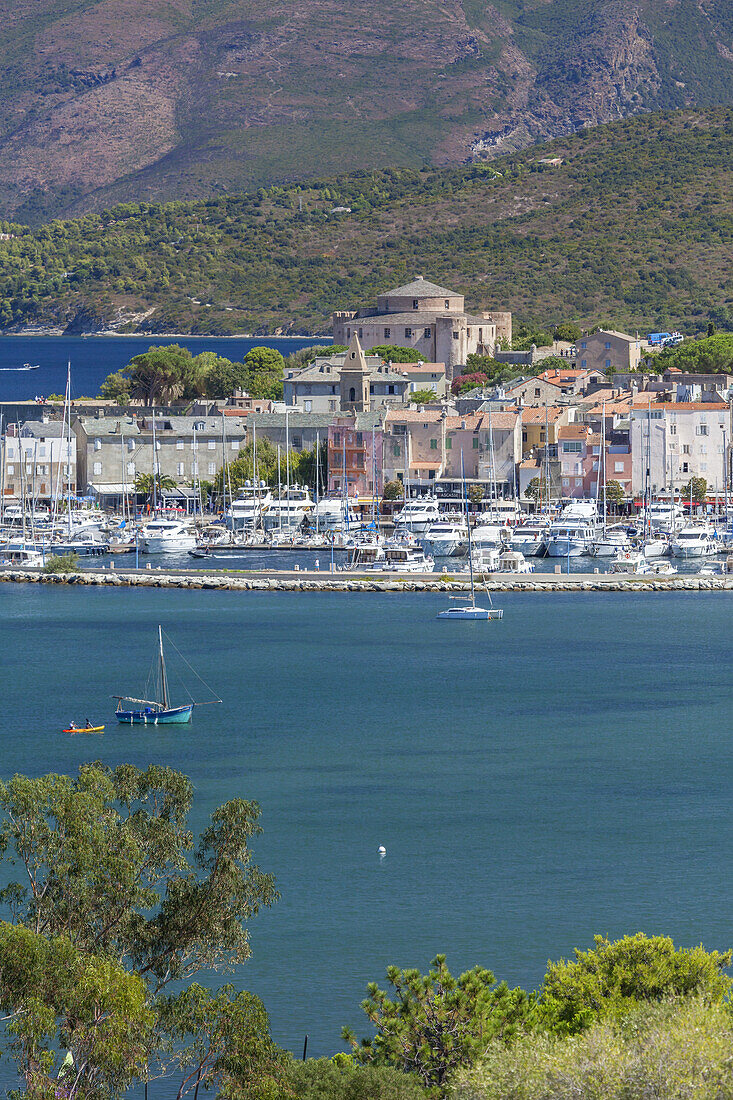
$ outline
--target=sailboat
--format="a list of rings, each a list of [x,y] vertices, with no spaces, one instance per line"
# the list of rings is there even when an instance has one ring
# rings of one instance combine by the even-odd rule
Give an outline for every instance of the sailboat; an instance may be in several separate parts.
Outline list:
[[[158,626],[159,642],[158,653],[148,680],[156,679],[155,694],[159,697],[154,699],[145,699],[128,696],[113,696],[118,702],[115,714],[118,722],[125,724],[184,724],[190,722],[195,705],[194,701],[178,706],[171,705],[166,666],[163,646],[162,627]],[[124,704],[138,704],[143,709],[127,709]],[[210,702],[222,702],[218,698]]]
[[[468,554],[470,581],[470,597],[452,597],[456,599],[468,599],[468,606],[449,608],[438,613],[437,617],[442,619],[481,620],[492,619],[497,620],[503,618],[503,610],[491,607],[487,609],[476,606],[473,561],[473,553],[471,528],[465,479],[463,454],[461,450],[461,471],[463,486],[464,509],[468,531]],[[491,598],[487,589],[487,595],[491,605]]]

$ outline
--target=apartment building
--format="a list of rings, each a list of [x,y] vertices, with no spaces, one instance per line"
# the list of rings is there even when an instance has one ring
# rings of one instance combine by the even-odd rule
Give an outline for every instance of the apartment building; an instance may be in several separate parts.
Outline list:
[[[77,479],[76,446],[73,437],[70,443],[60,422],[27,420],[20,428],[15,424],[10,424],[1,442],[0,469],[1,493],[5,501],[26,499],[46,503],[70,493],[75,496],[77,489]]]
[[[577,364],[582,369],[594,370],[605,374],[610,370],[617,372],[633,372],[637,370],[643,355],[642,340],[637,336],[633,336],[613,330],[601,330],[582,338],[577,345]]]
[[[378,414],[368,413],[359,413],[349,416],[342,416],[334,419],[328,429],[328,492],[335,494],[346,491],[350,497],[371,497],[375,494],[380,498],[383,491],[383,443],[382,420]]]
[[[731,435],[731,408],[724,402],[659,402],[638,397],[632,406],[630,427],[632,460],[632,487],[635,495],[643,493],[648,479],[652,493],[679,489],[695,477],[706,478],[710,492],[724,492],[724,473],[726,454],[730,455]]]
[[[287,405],[298,405],[305,413],[332,414],[349,411],[356,403],[357,389],[361,397],[361,379],[350,379],[348,374],[353,373],[353,363],[348,360],[349,351],[327,356],[318,356],[302,370],[286,370],[283,382],[284,400]],[[385,363],[380,356],[363,356],[363,366],[367,388],[360,403],[366,406],[362,411],[383,407],[400,406],[405,404],[411,391],[411,378],[402,370],[402,366]]]

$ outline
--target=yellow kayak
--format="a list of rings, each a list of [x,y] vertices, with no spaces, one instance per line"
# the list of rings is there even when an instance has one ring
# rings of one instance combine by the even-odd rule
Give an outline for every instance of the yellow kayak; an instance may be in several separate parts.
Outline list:
[[[82,733],[95,733],[105,731],[105,725],[94,727],[75,727],[63,730],[62,732],[71,734]]]

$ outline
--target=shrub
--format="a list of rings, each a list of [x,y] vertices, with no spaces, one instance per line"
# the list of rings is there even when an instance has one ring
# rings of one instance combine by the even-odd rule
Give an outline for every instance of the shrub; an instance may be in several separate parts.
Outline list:
[[[51,555],[47,558],[45,563],[42,568],[42,572],[46,574],[59,574],[76,572],[80,569],[79,562],[79,556],[75,553],[60,555]]]
[[[310,1059],[303,1063],[294,1062],[287,1076],[287,1081],[293,1100],[424,1100],[428,1095],[414,1076],[409,1076],[395,1069],[383,1066],[356,1066],[346,1057],[335,1059]]]

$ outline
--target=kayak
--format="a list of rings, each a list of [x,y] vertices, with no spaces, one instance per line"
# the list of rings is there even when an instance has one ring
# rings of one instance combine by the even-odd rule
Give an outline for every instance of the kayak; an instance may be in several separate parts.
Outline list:
[[[95,733],[105,731],[105,725],[95,727],[78,727],[71,729],[65,729],[61,732],[72,734],[81,733]]]

